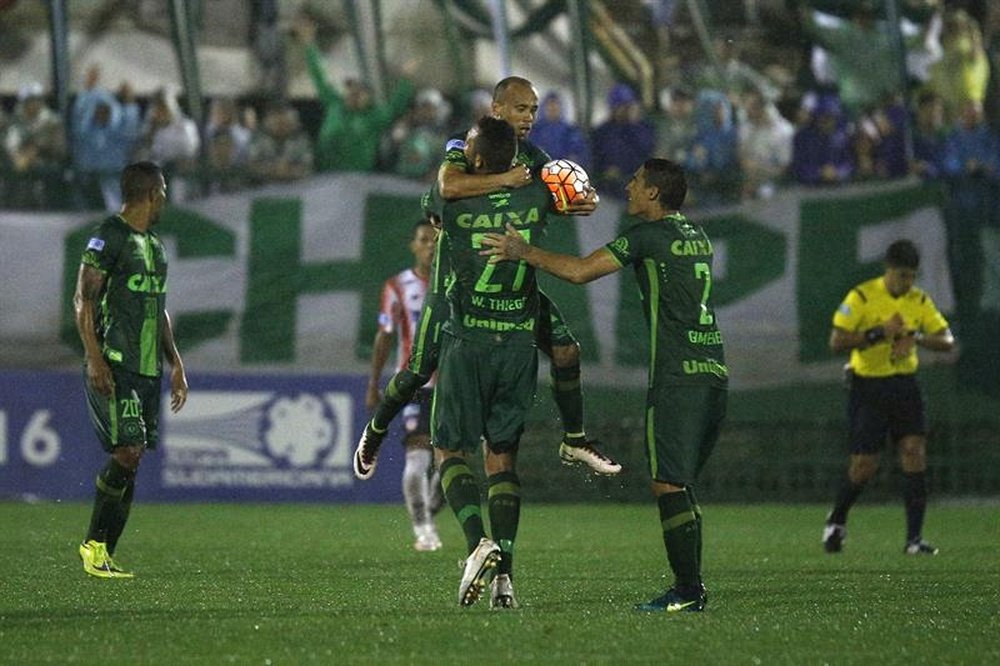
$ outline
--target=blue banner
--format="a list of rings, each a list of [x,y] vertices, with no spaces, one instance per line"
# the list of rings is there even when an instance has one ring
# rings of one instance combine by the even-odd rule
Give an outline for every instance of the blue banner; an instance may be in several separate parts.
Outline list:
[[[399,428],[389,433],[379,459],[378,474],[364,483],[353,478],[352,457],[358,436],[367,416],[364,407],[365,377],[358,375],[194,375],[189,376],[190,390],[187,404],[177,415],[170,412],[166,381],[162,400],[158,447],[144,456],[135,490],[139,499],[159,501],[348,502],[401,502],[400,480],[404,461]],[[82,372],[0,372],[0,497],[81,500],[93,497],[94,478],[106,459],[87,417]]]

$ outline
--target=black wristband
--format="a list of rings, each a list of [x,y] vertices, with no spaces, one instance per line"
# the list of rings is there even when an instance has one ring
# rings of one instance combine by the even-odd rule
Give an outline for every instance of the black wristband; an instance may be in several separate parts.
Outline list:
[[[886,338],[885,328],[882,326],[876,326],[869,329],[864,332],[864,339],[869,345],[873,345]]]

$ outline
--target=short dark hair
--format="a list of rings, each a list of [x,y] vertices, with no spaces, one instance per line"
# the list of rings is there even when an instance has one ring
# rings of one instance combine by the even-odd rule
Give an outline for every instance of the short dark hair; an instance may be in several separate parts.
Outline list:
[[[494,102],[500,102],[502,99],[508,88],[514,85],[522,85],[528,87],[533,87],[533,84],[528,79],[518,76],[509,76],[498,82],[494,88],[492,100]]]
[[[644,162],[646,186],[653,186],[659,189],[658,201],[661,205],[670,210],[680,210],[687,193],[688,186],[683,168],[675,162],[661,158],[650,158]]]
[[[160,179],[162,175],[161,167],[150,161],[142,161],[129,164],[122,172],[120,183],[123,200],[127,203],[139,202],[147,198],[150,192],[160,187]]]
[[[473,153],[482,158],[484,170],[488,173],[500,173],[510,169],[517,152],[517,138],[514,128],[505,120],[484,116],[477,121],[476,126],[477,132],[473,149]]]
[[[885,263],[888,267],[899,268],[903,268],[915,270],[919,267],[920,258],[918,249],[912,241],[905,239],[894,241],[888,248],[885,255]]]
[[[430,217],[423,217],[414,222],[411,229],[411,240],[416,238],[419,230],[422,227],[428,226],[433,228],[434,225]]]

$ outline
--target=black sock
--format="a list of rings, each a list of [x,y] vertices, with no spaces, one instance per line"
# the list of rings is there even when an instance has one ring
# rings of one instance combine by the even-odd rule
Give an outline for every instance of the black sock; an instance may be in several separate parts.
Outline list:
[[[396,373],[390,380],[385,390],[383,399],[381,400],[374,413],[371,422],[372,426],[381,433],[387,430],[391,422],[404,406],[410,402],[418,389],[427,383],[430,379],[416,374],[407,369],[403,369]]]
[[[581,437],[584,433],[584,412],[579,363],[566,367],[557,367],[553,361],[550,367],[551,386],[553,397],[560,415],[564,431],[567,435]]]
[[[699,529],[688,495],[684,492],[671,492],[658,496],[659,515],[663,531],[663,538],[670,566],[675,578],[675,586],[680,589],[688,590],[699,586],[701,582],[697,551],[697,545]]]
[[[848,512],[854,504],[865,487],[865,483],[857,484],[846,478],[839,492],[833,509],[827,520],[828,523],[833,523],[842,525],[846,525]]]
[[[467,541],[467,552],[471,553],[478,545],[481,538],[486,536],[482,517],[480,489],[471,470],[463,459],[455,457],[446,459],[441,466],[441,481],[443,490],[448,503],[456,515]]]
[[[135,482],[133,477],[126,488],[119,505],[118,514],[114,523],[107,536],[107,549],[109,554],[113,555],[120,537],[123,532],[129,516],[134,494]]]
[[[501,551],[501,557],[498,569],[499,574],[510,574],[512,570],[513,549],[519,523],[521,502],[520,491],[521,487],[518,476],[514,471],[497,473],[488,477],[488,507],[493,540],[497,543]]]
[[[903,496],[906,513],[907,535],[907,542],[911,542],[921,538],[926,507],[927,495],[926,472],[921,472],[903,474]]]
[[[96,489],[94,505],[86,539],[106,543],[115,526],[119,522],[122,500],[130,483],[134,478],[134,471],[121,466],[114,458],[110,458],[107,464],[99,473],[96,480]]]
[[[696,546],[697,562],[699,574],[701,573],[702,569],[703,535],[703,523],[701,510],[693,490],[692,486],[687,486],[685,490],[688,496],[695,518],[697,526],[697,537]]]

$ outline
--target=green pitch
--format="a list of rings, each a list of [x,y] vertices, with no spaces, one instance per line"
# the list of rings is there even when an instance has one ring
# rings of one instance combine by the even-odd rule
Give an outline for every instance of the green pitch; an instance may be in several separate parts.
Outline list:
[[[675,616],[641,615],[631,605],[658,595],[667,584],[665,561],[653,503],[525,506],[516,556],[517,611],[489,611],[487,599],[469,610],[457,607],[458,561],[463,554],[454,518],[446,510],[438,517],[445,548],[437,553],[415,553],[402,506],[230,505],[145,505],[138,501],[116,559],[137,574],[134,580],[98,580],[84,575],[76,552],[90,509],[82,504],[0,504],[0,663],[211,664],[477,663],[912,664],[1000,664],[1000,505],[930,505],[926,536],[942,549],[939,557],[903,557],[903,513],[901,507],[861,505],[854,510],[844,554],[824,555],[819,539],[826,506],[706,505],[706,580],[711,594],[707,613]]]

